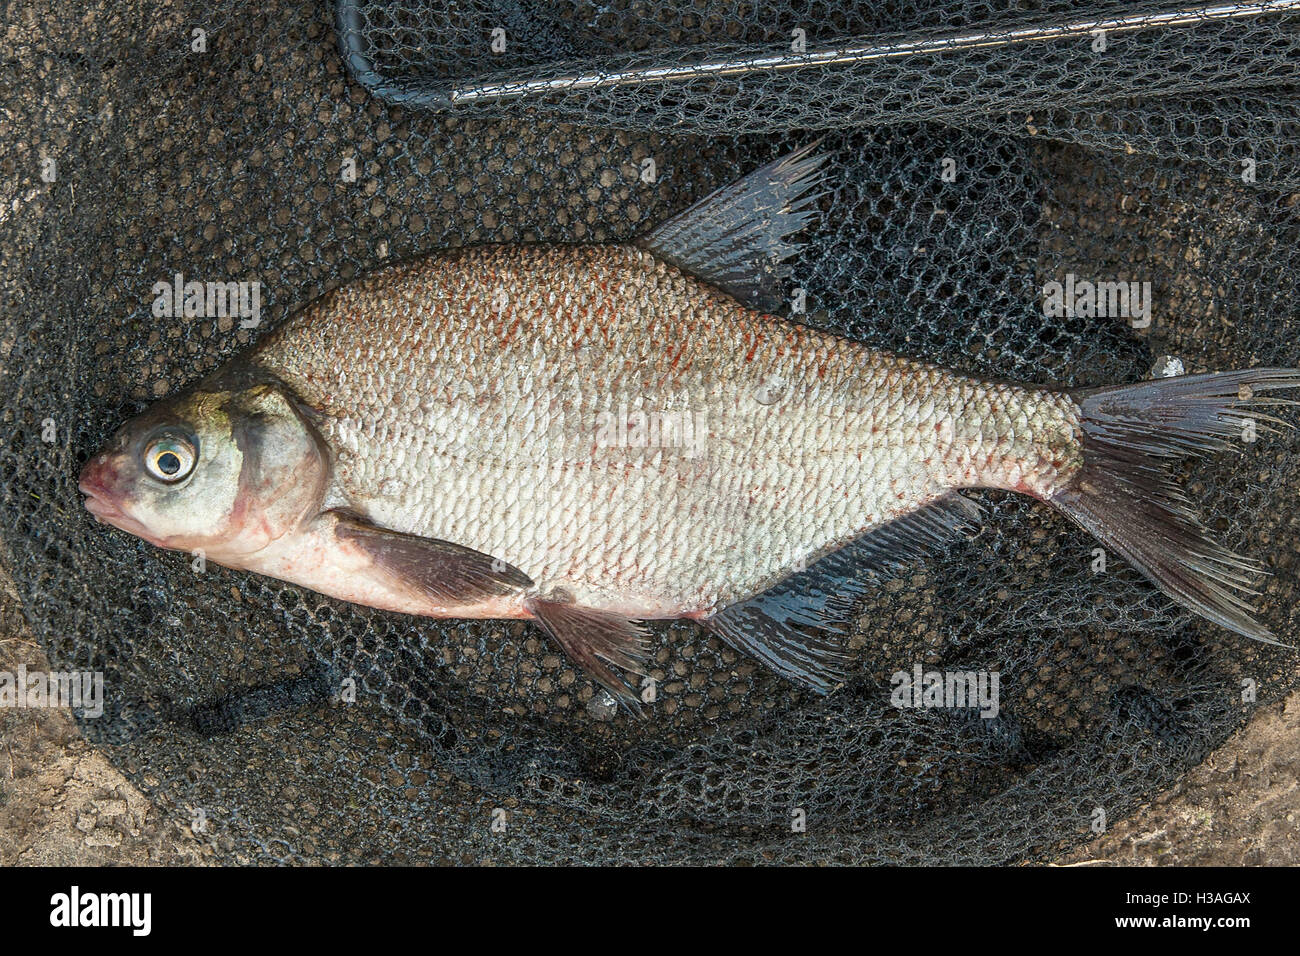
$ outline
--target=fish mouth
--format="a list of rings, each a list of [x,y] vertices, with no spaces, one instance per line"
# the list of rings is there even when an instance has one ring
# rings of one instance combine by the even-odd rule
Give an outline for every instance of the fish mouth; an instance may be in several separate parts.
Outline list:
[[[83,503],[86,509],[100,522],[111,523],[125,517],[120,510],[92,494],[87,496]]]
[[[78,489],[84,496],[83,505],[98,523],[117,528],[158,546],[166,546],[158,541],[140,521],[126,513],[114,500],[116,496],[105,481],[102,464],[97,466],[92,460],[83,470],[79,478]]]
[[[78,489],[85,497],[83,505],[97,520],[103,523],[114,523],[126,518],[125,514],[115,505],[105,497],[105,490],[90,479],[83,478],[79,481]]]
[[[94,459],[83,468],[79,477],[78,490],[85,496],[83,505],[99,522],[121,527],[133,520],[113,501],[114,497],[105,479],[104,470],[105,464],[102,460]]]

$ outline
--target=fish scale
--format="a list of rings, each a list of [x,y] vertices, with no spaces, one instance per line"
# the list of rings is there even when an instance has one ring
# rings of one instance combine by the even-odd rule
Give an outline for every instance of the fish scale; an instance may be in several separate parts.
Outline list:
[[[969,380],[747,309],[681,270],[633,246],[485,246],[387,269],[330,294],[281,327],[252,357],[308,403],[328,412],[321,428],[337,454],[335,486],[344,499],[378,523],[405,533],[450,540],[505,559],[528,574],[543,592],[561,586],[584,605],[644,616],[702,615],[754,593],[801,563],[961,484],[1052,490],[1053,438],[1073,442],[1077,410],[1068,397]],[[698,448],[610,446],[599,441],[600,424],[623,410],[696,415],[704,424]],[[326,371],[351,354],[353,375],[322,388]],[[493,308],[502,295],[514,308]]]

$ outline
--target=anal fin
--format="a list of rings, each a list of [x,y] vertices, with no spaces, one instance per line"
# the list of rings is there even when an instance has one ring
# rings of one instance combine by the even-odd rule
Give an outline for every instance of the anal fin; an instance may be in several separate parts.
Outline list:
[[[868,589],[950,540],[973,531],[982,512],[972,500],[953,492],[913,512],[871,530],[758,595],[729,606],[706,619],[703,624],[735,648],[754,657],[789,680],[824,694],[845,678],[846,654],[838,637],[846,634],[857,598]]]
[[[636,692],[617,675],[610,665],[638,674],[644,674],[649,651],[648,641],[644,632],[636,623],[616,614],[575,604],[567,601],[531,598],[524,603],[542,628],[582,670],[608,690],[614,697],[635,713],[640,713],[640,701]]]
[[[790,681],[824,694],[845,678],[846,656],[840,643],[829,635],[841,633],[827,620],[814,635],[805,634],[797,629],[798,618],[806,616],[798,610],[798,598],[791,599],[773,590],[728,607],[705,620],[703,624],[737,650],[755,658]]]

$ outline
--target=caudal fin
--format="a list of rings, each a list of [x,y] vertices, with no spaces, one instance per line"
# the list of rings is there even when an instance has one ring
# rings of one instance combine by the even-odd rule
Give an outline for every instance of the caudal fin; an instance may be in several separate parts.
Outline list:
[[[1260,397],[1262,393],[1300,387],[1300,369],[1259,368],[1247,370],[1176,377],[1071,393],[1082,410],[1083,466],[1069,484],[1047,499],[1141,571],[1167,595],[1217,624],[1256,640],[1279,644],[1267,628],[1255,620],[1249,598],[1260,593],[1252,588],[1264,568],[1214,542],[1174,480],[1169,460],[1237,447],[1251,433],[1271,433],[1287,423],[1260,410],[1264,406],[1298,404],[1287,399]]]

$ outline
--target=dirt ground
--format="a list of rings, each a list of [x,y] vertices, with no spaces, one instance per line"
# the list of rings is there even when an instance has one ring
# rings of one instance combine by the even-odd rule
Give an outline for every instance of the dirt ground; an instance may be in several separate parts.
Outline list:
[[[85,744],[69,714],[60,711],[0,709],[0,866],[66,864],[95,865],[197,865],[209,862],[206,846],[156,807],[100,754]],[[1093,841],[1059,860],[1062,865],[1300,865],[1300,788],[1300,694],[1298,690],[1281,704],[1263,708],[1250,723],[1179,784]],[[0,571],[0,671],[49,669],[43,652],[26,631],[10,580]]]
[[[203,863],[203,850],[192,835],[163,818],[146,797],[82,739],[70,715],[66,711],[0,708],[0,865],[120,865],[187,864]],[[0,570],[0,671],[12,672],[22,663],[30,670],[49,670],[45,654],[27,633],[10,579]]]

